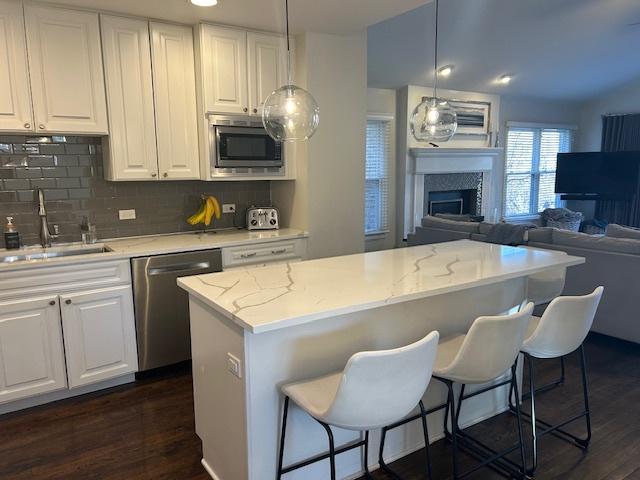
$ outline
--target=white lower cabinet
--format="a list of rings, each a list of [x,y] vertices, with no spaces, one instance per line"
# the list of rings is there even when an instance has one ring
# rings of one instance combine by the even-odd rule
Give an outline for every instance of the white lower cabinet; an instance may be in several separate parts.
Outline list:
[[[60,311],[57,296],[45,296],[0,303],[0,404],[23,398],[62,389],[67,386],[65,371],[65,361],[61,325]]]
[[[137,371],[137,354],[132,296],[131,288],[127,285],[81,293],[60,296],[69,385],[70,389]]]

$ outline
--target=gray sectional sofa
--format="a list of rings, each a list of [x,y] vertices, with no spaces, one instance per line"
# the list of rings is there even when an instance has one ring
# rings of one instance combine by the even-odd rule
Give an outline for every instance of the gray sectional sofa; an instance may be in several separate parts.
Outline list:
[[[586,257],[585,264],[568,269],[564,295],[587,294],[600,284],[606,288],[592,330],[597,332],[640,344],[640,314],[635,301],[640,298],[640,231],[611,225],[606,235],[591,235],[545,227],[530,229],[524,237],[521,245],[539,248],[563,251],[571,255]],[[487,236],[493,225],[485,222],[462,222],[430,217],[424,217],[421,227],[408,237],[408,246],[466,239],[481,241],[487,241]]]

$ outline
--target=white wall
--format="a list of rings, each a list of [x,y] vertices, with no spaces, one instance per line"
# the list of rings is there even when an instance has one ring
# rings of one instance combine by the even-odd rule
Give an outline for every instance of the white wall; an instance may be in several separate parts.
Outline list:
[[[373,116],[380,116],[393,118],[391,128],[391,156],[389,170],[389,213],[388,217],[389,225],[389,233],[381,235],[367,236],[365,242],[365,247],[366,251],[373,251],[393,248],[395,245],[395,234],[396,216],[395,212],[396,196],[396,123],[395,119],[396,111],[396,91],[391,89],[385,89],[369,88],[367,91],[367,114]]]
[[[296,82],[310,91],[318,103],[320,110],[320,126],[310,141],[298,144],[296,149],[297,177],[296,182],[272,182],[273,203],[281,207],[283,224],[309,231],[308,252],[309,258],[316,258],[362,252],[364,248],[364,167],[367,100],[366,69],[366,31],[356,34],[343,36],[307,32],[296,39]]]
[[[640,79],[637,80],[583,104],[580,111],[580,118],[578,138],[578,151],[600,151],[602,130],[602,115],[609,114],[640,113]]]

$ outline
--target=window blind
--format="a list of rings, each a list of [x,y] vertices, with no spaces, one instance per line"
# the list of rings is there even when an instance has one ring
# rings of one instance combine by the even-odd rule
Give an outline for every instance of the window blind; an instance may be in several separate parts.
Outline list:
[[[391,156],[391,132],[392,122],[388,120],[371,120],[367,120],[366,139],[365,182],[365,233],[382,232],[388,230],[389,200],[389,164]]]
[[[508,129],[506,151],[504,217],[511,217],[536,214],[547,208],[553,208],[557,206],[558,202],[555,192],[555,177],[557,158],[557,153],[565,153],[571,151],[572,135],[572,129],[538,127],[534,128],[522,127],[514,127]]]

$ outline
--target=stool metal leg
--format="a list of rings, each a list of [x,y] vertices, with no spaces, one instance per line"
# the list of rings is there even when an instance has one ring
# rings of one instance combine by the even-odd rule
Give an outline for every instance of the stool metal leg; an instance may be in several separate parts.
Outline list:
[[[453,384],[450,380],[445,382],[448,389],[448,397],[447,401],[449,406],[451,417],[451,432],[450,436],[452,444],[453,476],[454,480],[458,480],[458,453],[457,436],[458,428],[455,404],[455,397],[453,388]],[[445,435],[446,433],[447,425],[446,414],[445,417]]]
[[[424,437],[425,443],[425,452],[427,472],[429,480],[433,480],[430,453],[429,435],[428,430],[427,421],[426,417],[427,415],[422,399],[419,403],[421,414],[423,430]]]
[[[536,391],[535,387],[533,363],[532,358],[525,354],[524,357],[525,358],[524,363],[528,363],[529,383],[529,391],[531,402],[531,421],[532,443],[532,467],[527,469],[529,475],[533,475],[537,467],[538,445],[536,419],[535,398]]]
[[[282,479],[283,471],[283,462],[284,450],[286,427],[287,421],[287,417],[289,406],[289,398],[287,395],[285,398],[283,412],[281,432],[280,445],[279,451],[278,470],[278,480]]]
[[[364,434],[364,441],[363,464],[363,469],[365,473],[365,478],[368,479],[373,479],[373,478],[369,470],[368,463],[369,441],[369,431],[367,430]]]
[[[576,442],[580,445],[586,448],[589,444],[592,436],[591,423],[591,419],[589,401],[588,379],[587,378],[586,361],[584,347],[584,345],[580,345],[580,358],[582,374],[583,392],[585,410],[585,414],[587,431],[587,437],[583,439],[577,439]]]
[[[334,437],[330,426],[323,422],[319,422],[325,429],[327,433],[329,442],[329,455],[331,474],[331,480],[336,480],[335,457],[335,450]]]
[[[526,471],[526,454],[524,444],[523,432],[522,425],[522,418],[520,409],[520,405],[518,402],[516,405],[518,434],[521,459],[521,471],[524,475]],[[519,393],[517,381],[517,375],[516,365],[514,364],[511,369],[512,373],[512,381],[514,392],[517,399],[519,397]]]

